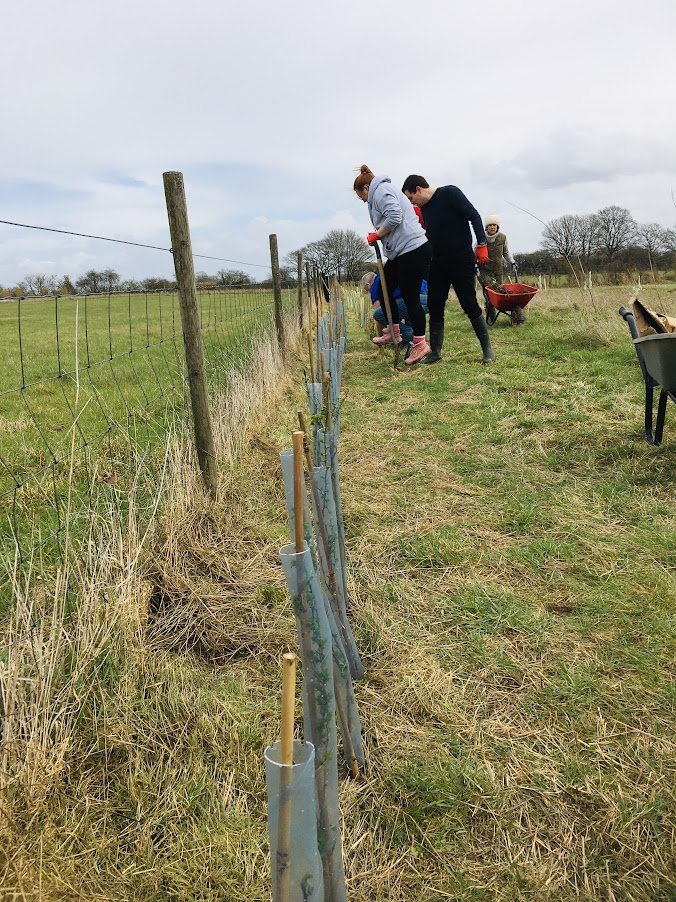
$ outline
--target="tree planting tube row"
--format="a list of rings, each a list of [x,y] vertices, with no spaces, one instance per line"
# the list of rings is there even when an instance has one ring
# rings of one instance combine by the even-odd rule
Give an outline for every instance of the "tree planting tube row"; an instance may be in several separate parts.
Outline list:
[[[335,573],[333,559],[335,552],[335,523],[329,527],[325,512],[326,492],[331,490],[326,468],[320,468],[311,474],[313,520],[307,515],[307,499],[304,521],[305,540],[308,544],[315,569],[319,578],[332,637],[333,678],[338,722],[343,742],[344,758],[351,773],[356,776],[355,763],[360,767],[365,766],[360,722],[351,674],[353,668],[363,676],[363,670],[341,598]],[[283,451],[280,456],[291,539],[295,536],[293,451]],[[320,565],[317,570],[317,548]],[[311,529],[314,521],[314,535]]]
[[[309,549],[296,553],[294,543],[280,548],[280,556],[295,613],[304,676],[303,685],[304,736],[313,743],[315,750],[315,780],[317,803],[318,845],[323,871],[325,902],[345,902],[345,886],[339,818],[335,693],[333,681],[332,639],[322,591],[314,569]]]
[[[268,806],[268,828],[271,862],[277,862],[280,815],[280,811],[286,807],[290,822],[289,843],[283,864],[290,871],[286,877],[286,886],[282,889],[279,868],[272,865],[272,902],[324,902],[323,871],[318,846],[315,783],[315,753],[313,743],[296,740],[293,744],[293,765],[281,764],[281,740],[264,750]],[[291,774],[283,772],[287,768]]]

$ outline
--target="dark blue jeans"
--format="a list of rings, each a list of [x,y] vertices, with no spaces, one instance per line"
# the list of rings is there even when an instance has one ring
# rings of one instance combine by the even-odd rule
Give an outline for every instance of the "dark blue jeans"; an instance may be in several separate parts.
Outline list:
[[[407,310],[407,320],[413,328],[413,335],[425,335],[426,317],[420,301],[420,286],[429,265],[431,252],[428,241],[423,245],[396,258],[388,259],[384,265],[384,275],[390,297],[392,297],[396,288],[398,288]],[[379,296],[382,301],[382,286],[380,286]]]
[[[408,321],[408,314],[406,306],[400,298],[396,302],[398,308],[402,340],[408,342],[412,340],[413,334],[413,330]],[[387,326],[387,320],[384,308],[382,306],[373,310],[373,318],[384,327]],[[421,293],[420,301],[424,311],[427,315],[427,295]]]

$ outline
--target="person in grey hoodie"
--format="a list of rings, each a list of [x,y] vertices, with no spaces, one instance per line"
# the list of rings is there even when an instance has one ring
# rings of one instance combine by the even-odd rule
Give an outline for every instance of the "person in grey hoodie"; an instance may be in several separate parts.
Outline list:
[[[408,319],[413,329],[413,337],[410,351],[405,360],[406,365],[411,365],[422,360],[432,350],[425,339],[426,319],[420,300],[420,287],[431,258],[431,254],[426,235],[412,206],[402,192],[393,187],[390,177],[377,176],[364,164],[354,182],[353,188],[358,197],[368,204],[369,213],[375,230],[366,237],[368,244],[373,245],[380,239],[383,243],[387,259],[384,268],[385,280],[390,298],[398,286],[408,313]],[[388,328],[381,337],[373,340],[375,344],[382,345],[401,341],[400,325],[395,323],[393,336]]]

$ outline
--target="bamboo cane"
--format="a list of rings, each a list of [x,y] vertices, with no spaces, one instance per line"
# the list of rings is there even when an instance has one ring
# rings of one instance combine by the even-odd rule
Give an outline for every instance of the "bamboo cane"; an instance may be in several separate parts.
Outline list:
[[[307,317],[308,323],[306,332],[309,355],[310,372],[311,382],[315,382],[314,348],[313,343],[313,334],[312,311],[310,299],[308,294],[308,304]]]
[[[319,541],[323,543],[325,559],[330,562],[326,525],[323,521],[323,516],[316,483],[313,477],[313,465],[305,425],[305,419],[302,411],[298,411],[299,423],[304,436],[304,450],[306,467],[310,478],[313,510],[317,520],[317,529]],[[352,740],[348,715],[343,702],[340,692],[335,691],[336,706],[341,725],[341,732],[347,755],[350,772],[355,779],[360,777],[359,765]],[[334,572],[331,566],[329,570],[329,590],[335,598],[334,608],[333,612],[339,632],[341,632],[341,619],[335,615],[339,612],[338,591]],[[341,677],[334,665],[334,686]],[[343,644],[347,641],[347,637],[340,637]]]
[[[322,836],[328,833],[325,765],[323,758],[325,751],[324,735],[320,725],[314,692],[308,692],[308,720],[311,726],[316,755],[315,776],[318,809],[317,813],[318,831]],[[304,489],[302,462],[304,433],[295,430],[292,434],[294,457],[294,498],[295,548],[297,554],[303,554],[305,548],[304,539],[304,506],[302,493]],[[312,665],[310,626],[307,617],[307,602],[304,587],[306,577],[303,565],[299,563],[297,579],[300,592],[300,603],[302,612],[299,632],[302,645],[304,668]],[[324,877],[325,902],[337,902],[334,890],[340,882],[334,860],[322,854],[322,862]]]
[[[303,451],[305,432],[294,431],[292,435],[294,460],[294,475],[295,549],[300,555],[304,550],[304,494],[305,490],[303,474]]]
[[[282,656],[282,680],[280,777],[277,854],[278,902],[289,902],[290,863],[291,811],[290,789],[292,780],[295,686],[296,654],[289,652]]]
[[[332,430],[332,415],[330,393],[330,383],[331,377],[330,373],[326,368],[326,361],[324,352],[322,350],[320,357],[321,362],[322,378],[323,396],[325,412],[325,421],[327,430]]]

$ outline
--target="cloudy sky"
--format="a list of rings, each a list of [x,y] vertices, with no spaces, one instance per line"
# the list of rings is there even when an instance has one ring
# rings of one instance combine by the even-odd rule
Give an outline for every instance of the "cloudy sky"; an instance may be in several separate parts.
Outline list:
[[[260,278],[268,261],[268,234],[276,231],[283,254],[336,228],[370,229],[366,209],[350,190],[356,167],[364,161],[399,185],[410,172],[423,174],[433,185],[458,184],[482,214],[499,213],[514,252],[536,249],[542,226],[518,206],[543,220],[613,204],[628,207],[639,221],[675,225],[676,157],[676,4],[671,0],[574,0],[556,4],[539,0],[486,0],[478,5],[441,0],[390,0],[386,5],[354,0],[225,1],[119,0],[113,5],[90,0],[26,0],[3,8],[0,62],[0,219],[169,246],[161,172],[176,169],[184,173],[195,252],[262,265],[257,267],[197,260],[197,269],[243,268]],[[170,254],[0,225],[0,285],[9,285],[31,272],[76,277],[87,269],[115,268],[123,278],[173,274]]]

